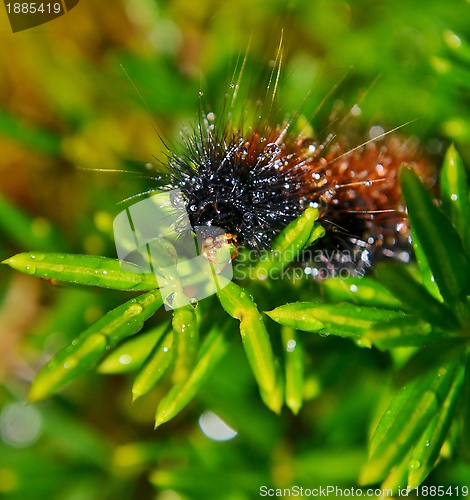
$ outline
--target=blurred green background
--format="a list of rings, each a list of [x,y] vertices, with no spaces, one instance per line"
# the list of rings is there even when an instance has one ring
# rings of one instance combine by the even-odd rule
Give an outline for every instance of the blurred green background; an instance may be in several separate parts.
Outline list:
[[[361,102],[360,123],[364,129],[378,123],[389,129],[415,119],[402,132],[417,135],[428,152],[440,154],[451,141],[470,165],[470,3],[462,0],[374,1],[300,0],[296,1],[210,0],[82,0],[71,12],[50,23],[12,35],[4,8],[0,6],[0,261],[22,250],[64,251],[115,256],[111,223],[121,209],[118,202],[148,187],[137,175],[96,172],[90,169],[140,169],[156,158],[164,161],[164,150],[156,129],[178,148],[181,128],[195,121],[199,107],[198,91],[202,89],[204,109],[219,110],[232,80],[233,71],[250,46],[241,90],[255,99],[263,94],[282,31],[284,59],[279,94],[279,117],[296,110],[310,91],[304,110],[308,116],[336,84],[344,79],[312,124],[317,131],[326,125],[331,108]],[[156,499],[167,500],[208,498],[237,500],[258,498],[260,486],[283,487],[353,486],[366,455],[369,427],[382,401],[386,401],[393,364],[388,355],[372,350],[361,350],[348,341],[336,338],[309,337],[307,403],[296,418],[285,409],[279,418],[262,405],[238,338],[195,401],[174,420],[153,432],[154,410],[161,388],[131,404],[130,377],[91,374],[78,380],[53,399],[32,405],[24,404],[31,379],[49,357],[108,309],[121,303],[123,295],[109,291],[56,287],[2,266],[0,270],[0,497],[11,499]],[[448,486],[469,484],[470,466],[449,456],[425,483]],[[233,439],[221,443],[204,434],[198,420],[206,411],[214,412],[238,432]]]

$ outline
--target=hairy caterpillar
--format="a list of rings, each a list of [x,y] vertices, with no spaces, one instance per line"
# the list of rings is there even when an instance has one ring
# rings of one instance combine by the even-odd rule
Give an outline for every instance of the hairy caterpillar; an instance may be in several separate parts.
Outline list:
[[[377,126],[370,130],[370,138],[363,143],[341,126],[322,140],[315,139],[304,132],[293,130],[299,113],[285,123],[277,123],[272,111],[281,69],[281,48],[267,88],[273,87],[267,108],[260,111],[252,125],[234,125],[230,108],[224,116],[229,98],[227,93],[224,109],[217,117],[212,113],[204,113],[201,103],[198,123],[183,135],[184,152],[178,153],[167,147],[168,188],[181,189],[184,207],[192,227],[222,228],[230,241],[241,247],[256,251],[269,248],[273,238],[290,222],[309,206],[319,208],[320,220],[327,233],[315,247],[321,254],[320,265],[314,266],[312,274],[319,277],[335,276],[344,269],[355,275],[362,275],[376,261],[387,257],[407,262],[410,257],[411,241],[405,206],[401,197],[398,175],[400,166],[406,164],[413,167],[427,185],[434,184],[434,169],[419,149],[417,139],[407,139],[395,129],[387,133]],[[243,62],[237,84],[232,84],[232,106],[236,99],[244,64]],[[340,125],[352,114],[351,110],[340,122]]]

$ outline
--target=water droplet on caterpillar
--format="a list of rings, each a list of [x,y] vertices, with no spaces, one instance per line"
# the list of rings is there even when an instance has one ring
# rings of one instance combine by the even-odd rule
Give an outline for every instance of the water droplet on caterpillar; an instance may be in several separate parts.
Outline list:
[[[281,149],[276,143],[268,143],[263,150],[264,155],[270,157],[274,157],[278,155],[280,153]]]
[[[178,210],[181,210],[185,208],[185,203],[181,193],[177,192],[171,192],[170,195],[170,200],[173,207]]]
[[[356,104],[351,108],[350,112],[352,116],[359,116],[362,112],[361,108]]]
[[[251,212],[245,212],[243,215],[243,217],[244,221],[249,223],[249,222],[253,221],[254,217],[254,214]]]
[[[235,151],[236,151],[236,155],[237,155],[239,159],[244,160],[247,158],[248,154],[248,148],[244,145],[240,145],[242,146],[238,146]]]
[[[385,133],[385,130],[380,126],[373,126],[369,131],[369,137],[372,139],[377,139],[383,137]]]

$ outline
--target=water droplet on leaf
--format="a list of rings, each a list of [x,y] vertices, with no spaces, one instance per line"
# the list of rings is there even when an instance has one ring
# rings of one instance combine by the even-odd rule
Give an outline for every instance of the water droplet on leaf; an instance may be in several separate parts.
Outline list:
[[[143,309],[143,307],[139,304],[133,304],[129,306],[126,312],[126,315],[133,316],[137,315],[142,313]]]
[[[410,470],[414,470],[420,468],[421,464],[420,461],[416,460],[411,460],[408,465],[408,466]]]
[[[45,254],[39,253],[35,254],[31,254],[31,259],[33,259],[37,261],[41,261],[45,259]]]
[[[28,265],[25,269],[25,273],[32,275],[35,274],[36,270],[36,268],[37,267]]]

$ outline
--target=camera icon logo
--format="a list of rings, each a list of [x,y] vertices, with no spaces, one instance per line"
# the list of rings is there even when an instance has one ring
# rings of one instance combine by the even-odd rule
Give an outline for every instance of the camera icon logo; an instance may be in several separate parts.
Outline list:
[[[154,273],[167,310],[175,309],[198,301],[216,293],[230,282],[233,276],[229,239],[222,228],[211,226],[191,226],[180,189],[172,189],[149,197],[127,208],[116,216],[113,225],[117,254],[123,269],[127,271],[138,270],[143,273]],[[204,249],[209,241],[217,241],[217,248],[213,253],[217,258],[208,258]],[[126,262],[139,266],[126,266]]]

